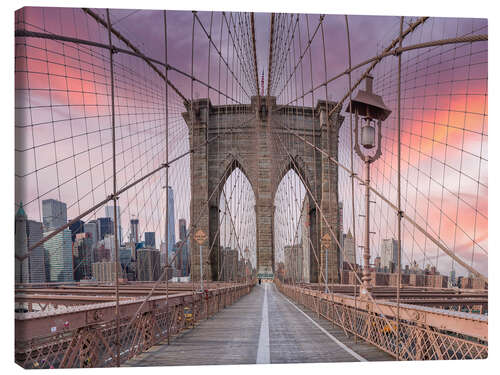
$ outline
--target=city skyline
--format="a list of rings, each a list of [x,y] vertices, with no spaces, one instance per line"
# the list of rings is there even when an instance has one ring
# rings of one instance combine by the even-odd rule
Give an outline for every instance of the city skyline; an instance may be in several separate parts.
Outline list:
[[[488,18],[287,13],[86,8],[24,7],[15,11],[15,194],[14,201],[15,281],[15,362],[26,369],[396,361],[468,360],[489,358],[489,291],[494,289],[488,277],[488,148],[489,22]]]
[[[18,272],[16,267],[16,282],[19,282],[17,277],[22,277],[23,282],[67,281],[74,280],[73,273],[79,265],[72,264],[69,268],[68,256],[65,258],[64,251],[67,255],[69,250],[73,249],[68,244],[71,238],[71,230],[65,229],[57,236],[53,240],[49,240],[43,245],[35,249],[33,256],[29,257],[29,264],[27,258],[22,264],[26,270]],[[382,255],[373,255],[371,266],[377,266],[377,257],[380,261],[381,272],[391,272],[390,263],[393,263],[394,270],[397,269],[397,241],[393,238],[382,240],[380,254]],[[15,217],[23,217],[26,227],[26,238],[21,240],[21,245],[16,245],[16,250],[23,246],[27,248],[42,238],[42,234],[38,230],[37,224],[41,230],[43,224],[29,219],[22,208],[22,201]],[[46,206],[46,222],[51,223],[60,221],[67,215],[64,211],[59,209],[65,206],[64,202],[59,202],[55,200],[51,199]],[[424,273],[434,267],[429,263],[423,264],[419,267],[415,260],[413,263],[401,264],[403,274],[407,272],[408,267],[410,267],[410,272]],[[155,264],[160,265],[159,256],[158,254],[158,260],[154,261],[148,258],[141,262],[148,262],[149,271],[143,271],[147,274],[142,274],[141,278],[145,280],[157,280],[149,276],[154,275],[160,276],[156,267],[151,265]],[[180,241],[173,246],[173,251],[178,251],[177,245],[182,243],[187,244],[185,240],[187,232],[185,226],[185,219],[179,219],[179,226],[181,234]],[[120,263],[124,266],[130,262],[130,248],[120,246]],[[352,235],[349,227],[348,234],[343,233],[346,254],[351,257]],[[290,256],[292,250],[297,258],[299,247],[303,244],[295,244],[293,245],[285,245],[285,260]],[[147,243],[148,234],[154,235],[154,232],[144,232],[145,240],[140,242],[153,249],[139,249],[142,250],[155,250],[154,243],[153,246]],[[454,281],[455,277],[469,277],[472,275],[457,275],[455,269],[450,270],[450,281]],[[291,267],[297,267],[302,270],[302,263],[293,265],[285,263],[285,270]],[[243,258],[238,254],[238,250],[227,247],[221,251],[234,251],[237,258]],[[81,232],[81,234],[86,236],[76,237],[77,241],[87,237],[91,232]],[[113,257],[114,257],[113,251],[110,251],[111,256],[110,263],[114,263]],[[54,207],[58,207],[58,215],[54,215]],[[43,253],[39,251],[45,247],[49,248]],[[52,232],[43,232],[44,237]],[[358,265],[362,265],[362,263],[355,262],[349,262]],[[39,274],[41,269],[44,273],[43,277]],[[184,259],[182,267],[187,267]],[[226,273],[224,278],[232,278]],[[127,251],[129,255],[125,255],[122,251]],[[174,262],[174,266],[178,267],[178,262]],[[179,254],[186,254],[183,249]],[[95,248],[92,240],[91,243],[94,250]],[[156,249],[159,255],[161,249]],[[345,243],[346,238],[351,240]],[[122,259],[128,259],[128,261],[122,261]],[[111,275],[112,271],[106,271]],[[29,236],[30,230],[33,235]],[[95,224],[90,222],[85,224]],[[97,242],[102,244],[102,240]],[[92,260],[94,257],[92,250]],[[47,276],[44,274],[48,271]],[[22,251],[19,255],[23,255]],[[416,269],[412,270],[416,265]]]
[[[114,263],[114,247],[113,220],[109,216],[86,222],[80,220],[73,225],[65,229],[33,250],[30,256],[20,262],[16,258],[16,282],[34,283],[78,281],[84,279],[98,280],[103,277],[107,280],[107,275],[111,275],[111,269],[104,271],[105,263],[96,255],[96,251],[107,250],[110,263]],[[16,256],[24,256],[27,252],[28,248],[61,227],[70,222],[67,218],[66,203],[51,199],[43,201],[44,212],[43,221],[46,225],[28,218],[20,201],[16,216]],[[136,245],[144,245],[152,249],[156,248],[155,243],[156,233],[144,231]],[[132,251],[128,246],[119,245],[120,262],[125,269],[130,263]],[[179,219],[179,229],[184,240],[187,233],[185,219]],[[152,273],[142,274],[142,278],[156,276],[160,266],[158,262],[158,269]],[[183,250],[185,258],[182,267],[186,270],[187,250]],[[93,263],[100,263],[99,267],[94,270]],[[173,190],[169,189],[171,193],[173,204]],[[105,210],[109,214],[109,205]],[[172,246],[172,251],[176,251],[176,247]],[[173,208],[169,213],[173,216]]]
[[[478,64],[474,71],[478,79],[473,80],[467,88],[453,82],[453,78],[435,86],[438,104],[451,108],[453,115],[449,119],[455,126],[447,131],[441,124],[448,122],[442,112],[436,113],[430,107],[421,113],[415,114],[414,107],[422,94],[422,76],[415,76],[415,90],[407,99],[408,121],[403,122],[402,142],[406,156],[419,141],[420,167],[425,173],[410,168],[412,159],[403,160],[402,172],[408,181],[408,209],[425,224],[432,215],[442,212],[446,214],[435,235],[466,260],[473,260],[482,271],[487,274],[487,177],[487,118],[474,115],[459,117],[460,109],[466,106],[471,113],[483,113],[486,105],[485,97],[466,93],[480,93],[486,90],[485,64]],[[50,153],[38,153],[38,192],[32,191],[37,184],[28,183],[16,189],[26,203],[30,217],[38,218],[40,209],[32,198],[54,195],[64,198],[73,217],[98,196],[105,196],[110,192],[109,161],[94,162],[90,153],[86,177],[92,174],[101,178],[94,181],[95,191],[91,194],[87,179],[79,178],[77,189],[77,176],[64,183],[55,177],[53,163],[59,157]],[[392,38],[398,22],[398,17],[378,16],[350,16],[353,41],[358,47],[353,53],[353,61],[360,61],[378,52],[377,48]],[[23,18],[35,25],[44,21],[49,32],[64,32],[97,40],[107,38],[103,29],[79,21],[86,16],[70,9],[24,8]],[[162,21],[162,12],[145,10],[133,14],[126,10],[112,10],[111,17],[118,20],[125,17],[117,27],[125,29],[143,41],[142,46],[148,56],[162,60],[161,49],[154,47],[163,43],[159,34],[147,28],[139,28],[137,19],[146,20],[152,24]],[[144,185],[133,194],[128,208],[121,214],[124,223],[128,223],[132,215],[143,218],[146,223],[154,223],[156,232],[160,233],[163,227],[161,210],[155,209],[158,204],[165,205],[160,192]],[[68,79],[64,87],[70,90],[65,94],[54,91],[54,100],[83,111],[90,116],[105,106],[104,97],[96,87],[81,96],[76,94],[85,80]],[[457,22],[451,18],[434,18],[432,29],[424,28],[421,35],[410,37],[409,42],[418,42],[418,38],[444,38],[467,32],[488,29],[485,21],[480,19]],[[170,53],[172,66],[182,66],[190,63],[190,54],[180,45],[186,41],[180,34],[184,23],[190,16],[189,12],[169,11],[169,50],[182,53]],[[372,181],[376,188],[382,188],[395,179],[394,160],[394,123],[391,118],[385,129],[383,160],[378,163]],[[191,187],[186,177],[181,177],[181,171],[190,169],[187,161],[182,160],[169,170],[176,195],[175,227],[180,217],[184,217],[190,222],[188,199]],[[146,158],[143,148],[136,148],[125,154],[126,144],[120,146],[118,185],[123,187],[127,165],[134,166],[130,158],[135,153],[140,156],[142,164],[150,166],[165,159],[163,146],[143,138],[152,158]],[[172,126],[169,143],[170,157],[175,157],[188,149],[186,141],[187,129],[181,124],[178,112],[169,116]],[[257,27],[257,66],[266,67],[267,41],[264,36],[269,26],[268,14],[255,13],[255,20]],[[435,256],[444,267],[450,267],[449,261],[441,256],[431,242],[420,247],[412,246],[408,257],[427,259]],[[340,71],[346,60],[346,49],[327,48],[326,61],[331,71]],[[344,35],[343,17],[331,16],[325,27],[326,43],[331,43],[330,35]],[[18,159],[32,177],[25,177],[25,182],[36,177],[31,171],[35,161],[21,151]],[[481,149],[481,155],[466,153],[461,157],[446,145],[457,142],[467,149]],[[195,40],[197,56],[207,56],[208,44],[201,43],[204,34],[198,29]],[[344,80],[329,87],[331,99],[336,101],[339,92],[344,92],[348,84]],[[463,164],[467,171],[459,175],[436,164],[440,160],[453,165]],[[385,96],[387,105],[395,107],[394,92],[382,84],[379,93]],[[436,190],[433,180],[441,178],[445,171],[448,196],[442,197],[443,188]],[[420,122],[436,124],[432,143],[427,134],[422,133]],[[416,199],[417,192],[415,186],[425,185],[424,179],[429,180],[427,198]],[[121,88],[127,100],[124,105],[134,106],[133,86]],[[208,75],[207,64],[194,65],[195,74],[206,81]],[[47,127],[40,125],[34,131],[41,140],[51,139]],[[31,102],[42,104],[48,100],[45,92],[41,91],[32,95]],[[394,222],[387,222],[377,235],[386,237],[392,233]],[[151,73],[138,63],[133,62],[145,79],[152,83]],[[186,80],[172,78],[181,90],[191,91]],[[197,97],[207,96],[204,88],[195,83],[193,95]],[[55,74],[60,71],[59,57],[53,56],[51,71]],[[321,70],[315,69],[311,72],[314,85],[322,80]],[[209,24],[210,12],[197,12],[202,24]],[[344,188],[341,194],[347,194],[347,176],[341,173],[339,179]],[[61,154],[72,153],[62,141],[57,147]],[[342,222],[345,227],[353,227],[352,218],[347,214]],[[348,165],[348,154],[342,148],[339,156],[341,161]],[[135,129],[121,129],[127,142]],[[19,128],[20,150],[29,140],[22,140],[24,129]],[[402,231],[406,241],[413,241],[412,230]],[[374,43],[362,37],[361,29],[373,36]],[[209,90],[212,103],[218,103],[217,92]],[[155,180],[154,186],[165,186],[163,176]],[[85,134],[81,123],[75,123],[75,131]],[[35,74],[30,79],[40,85],[42,78]],[[152,124],[148,125],[148,132],[161,131]],[[86,126],[107,125],[88,120]],[[312,53],[319,59],[321,49],[313,48]],[[100,133],[103,141],[109,140],[109,132]],[[216,76],[216,63],[211,66],[211,75]],[[318,90],[315,100],[324,97],[322,90]],[[458,215],[459,222],[455,224],[448,219]],[[374,207],[379,218],[384,208]],[[445,60],[446,71],[455,68]],[[23,87],[23,76],[17,80],[18,87]],[[74,192],[79,189],[83,190],[81,195],[74,198]],[[264,85],[267,85],[267,72],[264,67]],[[59,116],[65,116],[61,109],[54,109]],[[308,15],[311,24],[318,15]],[[220,23],[217,13],[213,19],[214,24]],[[40,51],[33,49],[30,53],[37,57]],[[468,171],[479,167],[475,176]],[[120,64],[133,63],[127,60],[119,60]],[[98,14],[104,16],[103,10],[97,10]],[[54,77],[53,89],[58,87]],[[450,93],[454,93],[453,100],[449,100]],[[340,131],[344,131],[349,127],[344,125]],[[87,146],[95,141],[88,139]],[[104,147],[100,151],[110,152]]]

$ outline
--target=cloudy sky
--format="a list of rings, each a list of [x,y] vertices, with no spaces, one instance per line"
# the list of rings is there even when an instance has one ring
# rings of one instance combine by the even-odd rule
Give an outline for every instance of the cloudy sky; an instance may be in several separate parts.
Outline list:
[[[487,136],[487,42],[421,49],[403,55],[402,106],[402,144],[403,206],[407,214],[469,263],[487,275],[487,227],[488,219]],[[112,193],[109,56],[107,51],[98,48],[32,38],[16,38],[16,204],[23,200],[30,218],[41,220],[41,200],[49,198],[59,199],[68,203],[68,218],[73,217]],[[223,92],[230,100],[198,83],[170,70],[169,77],[186,98],[210,97],[213,104],[250,101],[238,84],[250,93],[251,88],[238,61],[248,58],[238,54],[226,29],[248,19],[238,14],[198,11],[193,33],[193,13],[188,11],[167,11],[168,63]],[[114,54],[115,70],[118,187],[122,187],[157,167],[165,160],[165,88],[162,80],[143,61],[131,56]],[[277,102],[302,105],[302,101],[294,101],[296,92],[301,93],[344,71],[349,63],[344,15],[327,15],[316,35],[312,36],[319,23],[320,14],[299,16],[286,70],[297,64],[311,37],[310,49],[283,92]],[[394,114],[384,123],[383,157],[373,165],[372,178],[374,187],[395,203],[396,159],[397,58],[390,57],[383,60],[374,71],[374,87]],[[16,13],[16,28],[51,33],[108,44],[107,31],[79,8],[24,8]],[[161,61],[165,61],[163,11],[111,9],[111,23],[147,56]],[[142,231],[157,231],[157,243],[162,238],[165,176],[159,172],[146,183],[139,184],[121,197],[122,225],[126,236],[130,217],[139,217]],[[379,53],[398,35],[400,18],[387,16],[349,16],[352,65],[357,64]],[[404,46],[470,34],[488,34],[487,21],[483,19],[432,18],[405,39]],[[415,259],[421,264],[432,263],[444,270],[449,269],[450,261],[412,227],[405,224],[403,246],[407,262]],[[185,110],[181,99],[169,88],[169,159],[188,151],[187,128],[180,114]],[[189,217],[189,158],[183,158],[169,169],[169,184],[174,187],[176,219]],[[263,72],[267,83],[270,13],[255,13],[258,80]],[[381,239],[395,236],[395,215],[379,199],[373,209],[375,233],[372,247],[377,255]],[[339,194],[344,203],[344,229],[353,227],[352,210],[358,215],[363,211],[361,200],[350,204],[350,183],[346,173],[339,172]],[[349,117],[344,112],[346,119],[340,131],[339,160],[349,167]],[[327,85],[329,99],[335,101],[342,98],[349,88],[347,74]],[[326,97],[325,89],[318,89],[304,100],[306,105]],[[281,16],[284,25],[295,26],[296,16]],[[361,68],[352,73],[353,83],[365,70]],[[359,217],[356,224],[358,236],[363,236]],[[417,17],[405,17],[404,29]],[[211,46],[203,28],[212,36],[215,46]],[[89,218],[102,216],[104,209],[94,212]],[[93,9],[105,19],[105,9]],[[354,168],[361,175],[360,162],[354,162]],[[233,68],[234,76],[229,73],[223,61]],[[289,77],[283,74],[279,86]],[[221,50],[222,64],[215,49]],[[126,47],[114,38],[113,44]]]

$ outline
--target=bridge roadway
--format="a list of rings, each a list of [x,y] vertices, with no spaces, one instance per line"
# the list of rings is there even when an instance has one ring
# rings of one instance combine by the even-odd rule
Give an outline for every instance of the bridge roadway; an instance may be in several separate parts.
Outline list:
[[[126,362],[124,366],[205,365],[220,365],[270,363],[296,363],[370,361],[393,360],[393,357],[373,346],[360,341],[355,342],[353,337],[347,337],[343,330],[320,318],[314,313],[298,306],[280,293],[272,283],[264,283],[254,287],[251,293],[207,320],[202,321],[196,328],[186,330],[170,341],[170,346],[165,342],[155,346]]]

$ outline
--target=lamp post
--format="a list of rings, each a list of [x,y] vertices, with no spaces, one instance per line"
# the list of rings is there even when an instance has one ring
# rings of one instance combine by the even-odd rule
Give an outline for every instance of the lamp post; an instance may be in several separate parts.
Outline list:
[[[365,175],[365,179],[364,183],[365,189],[365,227],[363,259],[364,263],[361,289],[360,292],[361,297],[366,296],[369,287],[370,277],[370,270],[369,266],[370,258],[370,245],[369,241],[370,229],[370,164],[380,158],[381,154],[381,141],[382,137],[381,126],[382,122],[390,115],[391,111],[385,105],[381,97],[373,93],[373,76],[367,75],[365,79],[365,90],[359,90],[356,96],[348,105],[344,111],[355,114],[355,126],[354,130],[355,140],[354,150],[364,163]],[[359,142],[359,133],[358,128],[361,121],[361,129],[360,133],[361,142]],[[370,151],[375,147],[375,153]]]

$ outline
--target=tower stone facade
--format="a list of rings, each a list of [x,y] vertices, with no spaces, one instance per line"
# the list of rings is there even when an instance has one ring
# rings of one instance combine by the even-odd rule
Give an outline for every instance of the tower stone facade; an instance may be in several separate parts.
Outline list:
[[[226,180],[234,169],[239,168],[251,184],[256,200],[257,273],[261,278],[274,274],[274,203],[276,191],[281,180],[290,169],[294,170],[305,184],[309,205],[308,217],[310,244],[310,282],[320,282],[325,272],[326,254],[328,250],[328,282],[338,281],[338,245],[333,239],[332,232],[339,238],[338,190],[338,167],[323,154],[304,142],[304,140],[326,151],[334,158],[338,158],[338,136],[343,117],[337,112],[328,118],[327,113],[335,106],[335,102],[318,101],[315,107],[277,105],[275,97],[261,97],[253,96],[250,104],[240,104],[213,106],[209,99],[198,99],[185,103],[186,111],[182,116],[188,126],[191,152],[191,196],[190,209],[191,225],[197,224],[195,230],[191,230],[190,247],[195,254],[199,253],[199,245],[194,239],[194,233],[201,229],[207,236],[207,241],[202,245],[203,279],[215,280],[220,266],[220,250],[218,233],[220,195]],[[199,279],[200,271],[199,256],[193,256],[191,273],[194,280]],[[327,232],[332,238],[329,248],[320,245],[320,240]],[[292,131],[304,139],[294,137]],[[326,220],[322,219],[318,207]]]

